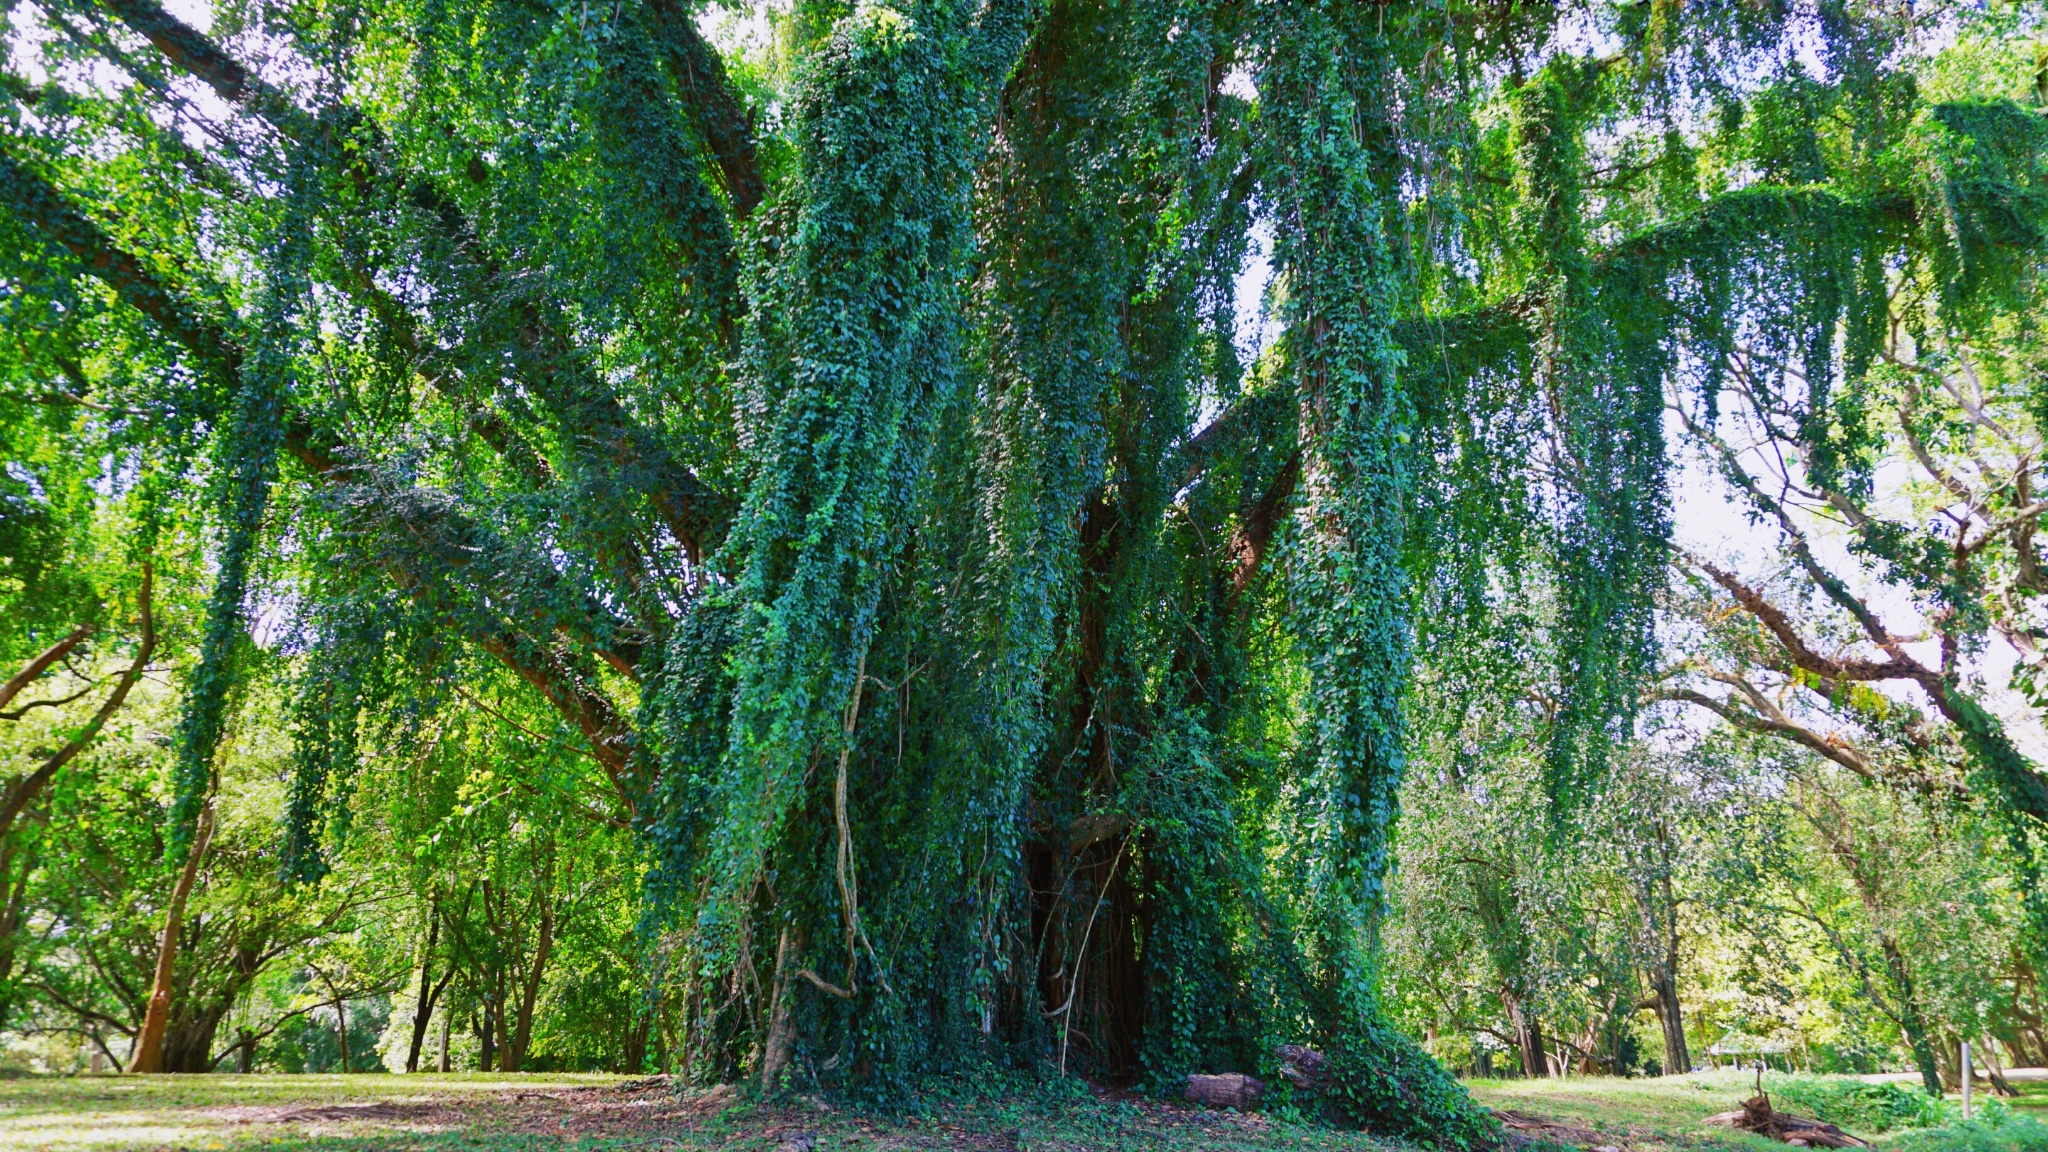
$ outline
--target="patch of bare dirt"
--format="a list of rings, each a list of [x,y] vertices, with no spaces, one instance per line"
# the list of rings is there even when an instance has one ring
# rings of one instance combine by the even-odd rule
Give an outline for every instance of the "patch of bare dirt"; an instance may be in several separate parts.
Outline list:
[[[1268,1147],[1276,1123],[1266,1115],[1141,1097],[1116,1089],[1095,1089],[1096,1107],[1081,1106],[1072,1124],[998,1108],[991,1115],[975,1104],[944,1105],[923,1114],[872,1115],[838,1108],[812,1096],[747,1106],[744,1115],[713,1123],[740,1098],[730,1085],[696,1090],[654,1077],[621,1083],[574,1087],[448,1085],[392,1100],[213,1107],[194,1114],[261,1140],[277,1137],[343,1137],[470,1132],[487,1141],[494,1134],[616,1141],[621,1151],[674,1152],[703,1144],[772,1152],[815,1152],[824,1145],[845,1145],[880,1152],[1091,1152],[1128,1147],[1235,1152]],[[1616,1148],[1600,1152],[1670,1152],[1669,1148]]]
[[[1643,1152],[1670,1147],[1670,1136],[1632,1128],[1597,1130],[1579,1123],[1507,1109],[1495,1108],[1492,1113],[1506,1128],[1511,1143],[1518,1146],[1539,1142],[1548,1142],[1598,1152]]]
[[[735,1101],[730,1086],[678,1093],[664,1076],[619,1084],[535,1091],[445,1092],[398,1100],[313,1104],[227,1106],[197,1110],[197,1116],[238,1127],[258,1125],[300,1127],[333,1135],[355,1127],[426,1133],[466,1127],[572,1136],[631,1137],[687,1129]]]
[[[737,1097],[732,1087],[723,1085],[706,1090],[678,1092],[666,1077],[654,1077],[617,1085],[579,1088],[540,1093],[519,1093],[504,1106],[503,1124],[518,1130],[581,1137],[620,1137],[686,1129],[732,1104]]]
[[[416,1101],[387,1101],[314,1105],[260,1105],[215,1107],[197,1110],[195,1115],[233,1125],[332,1122],[373,1122],[388,1126],[400,1126],[422,1130],[437,1130],[463,1122],[464,1113],[447,1102],[423,1099]]]

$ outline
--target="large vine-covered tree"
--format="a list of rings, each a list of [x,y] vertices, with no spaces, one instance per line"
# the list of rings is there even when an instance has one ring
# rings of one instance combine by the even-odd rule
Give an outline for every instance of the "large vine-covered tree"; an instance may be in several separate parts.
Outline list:
[[[869,1100],[984,1063],[1039,1064],[1165,1089],[1191,1071],[1272,1071],[1278,1043],[1310,1043],[1329,1058],[1313,1090],[1341,1117],[1398,1133],[1485,1144],[1491,1123],[1381,1009],[1378,936],[1408,732],[1402,706],[1415,660],[1527,685],[1545,700],[1543,794],[1557,829],[1597,792],[1656,662],[1651,612],[1666,568],[1665,391],[1678,386],[1710,407],[1737,345],[1801,367],[1771,383],[1810,474],[1855,489],[1860,425],[1843,412],[1883,346],[1893,281],[1908,269],[1941,291],[1921,322],[1963,329],[2026,315],[2044,242],[2043,116],[2020,101],[1923,96],[1926,29],[1986,38],[2041,19],[2030,6],[1923,14],[1845,0],[1531,4],[1248,0],[815,0],[750,12],[770,36],[720,52],[715,14],[676,0],[225,2],[190,20],[147,0],[22,0],[0,107],[0,287],[7,386],[107,465],[106,485],[206,495],[210,601],[185,677],[170,843],[194,852],[253,624],[292,657],[298,701],[285,872],[312,884],[339,858],[367,718],[447,706],[478,658],[527,684],[600,778],[642,853],[651,996],[685,1026],[690,1069],[774,1087],[790,1074]],[[46,612],[7,643],[49,645],[72,620]]]

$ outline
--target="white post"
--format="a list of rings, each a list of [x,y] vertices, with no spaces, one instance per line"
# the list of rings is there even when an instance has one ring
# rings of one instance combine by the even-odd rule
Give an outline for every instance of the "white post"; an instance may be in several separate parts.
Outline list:
[[[1972,1084],[1973,1074],[1971,1064],[1971,1047],[1969,1041],[1962,1041],[1960,1048],[1961,1084],[1961,1098],[1963,1118],[1967,1120],[1971,1118],[1972,1110]]]

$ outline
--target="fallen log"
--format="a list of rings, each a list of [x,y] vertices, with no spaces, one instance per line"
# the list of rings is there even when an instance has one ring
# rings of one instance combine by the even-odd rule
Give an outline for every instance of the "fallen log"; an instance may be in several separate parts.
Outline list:
[[[1753,1133],[1781,1141],[1796,1147],[1841,1149],[1871,1147],[1867,1142],[1844,1132],[1837,1126],[1794,1116],[1774,1109],[1767,1094],[1760,1093],[1745,1101],[1740,1109],[1708,1117],[1704,1123]]]
[[[1241,1111],[1248,1111],[1256,1107],[1264,1092],[1264,1083],[1250,1076],[1239,1073],[1227,1073],[1218,1075],[1192,1074],[1188,1076],[1185,1092],[1186,1098],[1193,1102],[1216,1108],[1235,1108]]]

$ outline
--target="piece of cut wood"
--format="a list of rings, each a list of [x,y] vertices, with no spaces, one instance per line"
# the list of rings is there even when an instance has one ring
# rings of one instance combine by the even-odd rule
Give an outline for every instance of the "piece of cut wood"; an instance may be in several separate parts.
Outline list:
[[[1800,1147],[1837,1149],[1871,1147],[1867,1142],[1844,1132],[1836,1126],[1774,1110],[1767,1095],[1760,1093],[1743,1103],[1742,1109],[1709,1116],[1704,1123],[1750,1132]]]
[[[1247,1110],[1255,1108],[1263,1094],[1265,1084],[1253,1077],[1239,1073],[1208,1075],[1196,1073],[1188,1076],[1185,1094],[1188,1100],[1211,1107]]]

